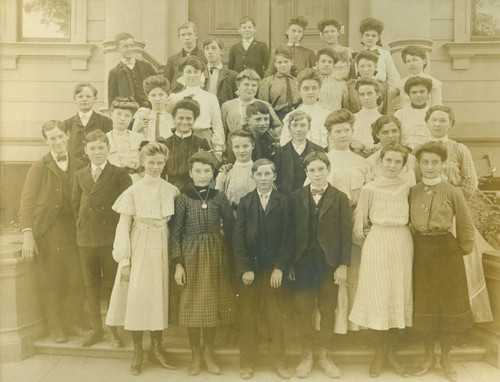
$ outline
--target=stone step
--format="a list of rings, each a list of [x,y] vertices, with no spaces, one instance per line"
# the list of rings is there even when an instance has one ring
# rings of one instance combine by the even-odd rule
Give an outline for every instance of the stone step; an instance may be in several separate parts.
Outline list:
[[[106,340],[89,347],[85,348],[79,346],[79,337],[70,337],[68,342],[63,344],[54,344],[48,336],[34,342],[35,349],[40,354],[63,355],[85,357],[113,358],[128,359],[132,358],[133,344],[129,334],[121,334],[125,347],[117,349],[112,348]],[[373,348],[357,344],[348,336],[338,336],[331,351],[333,359],[340,364],[355,364],[371,362],[374,352]],[[191,351],[186,333],[180,336],[180,330],[184,331],[184,328],[169,328],[168,331],[173,331],[172,335],[165,331],[163,346],[166,351],[182,362],[189,363]],[[467,346],[462,348],[456,347],[452,350],[452,356],[454,361],[477,361],[484,360],[488,350],[478,342],[472,340]],[[417,363],[424,355],[423,345],[416,340],[412,339],[404,342],[398,351],[399,355],[404,362],[411,363]],[[226,363],[239,363],[239,351],[237,346],[228,344],[223,335],[217,335],[215,354]],[[287,355],[291,363],[298,362],[301,351],[297,338],[288,337],[284,340]],[[259,353],[264,359],[266,355],[265,341],[261,340],[259,346]],[[145,334],[143,343],[144,349],[149,349],[149,335]],[[435,352],[439,355],[440,350],[438,345]]]

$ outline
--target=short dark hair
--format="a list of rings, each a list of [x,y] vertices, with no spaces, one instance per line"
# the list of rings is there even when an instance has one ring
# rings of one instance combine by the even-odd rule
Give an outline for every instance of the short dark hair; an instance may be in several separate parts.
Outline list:
[[[295,121],[299,121],[303,119],[306,119],[309,123],[309,127],[311,127],[312,119],[312,117],[307,113],[302,110],[298,109],[300,110],[295,110],[290,113],[288,120],[289,124],[290,124]]]
[[[270,114],[269,106],[263,102],[261,101],[254,101],[253,103],[249,104],[246,108],[246,117],[250,117],[255,114],[259,113],[264,114]]]
[[[373,30],[377,32],[379,36],[379,38],[384,29],[384,25],[380,20],[373,18],[365,18],[367,19],[362,20],[360,24],[359,30],[361,34],[363,34],[367,31]]]
[[[107,135],[102,131],[98,129],[96,129],[87,134],[83,142],[84,146],[85,146],[89,143],[97,141],[105,143],[107,145],[109,145],[109,139]]]
[[[378,55],[370,51],[365,49],[357,53],[355,59],[356,64],[360,64],[359,63],[361,59],[365,59],[373,62],[376,64],[377,64],[379,59]]]
[[[338,124],[347,123],[352,127],[353,127],[355,120],[354,114],[350,111],[346,109],[340,109],[329,114],[326,119],[324,125],[330,134],[333,126]]]
[[[303,163],[304,169],[308,169],[307,168],[310,164],[311,163],[316,160],[319,160],[325,163],[329,169],[331,167],[331,163],[328,157],[325,152],[321,151],[312,151],[305,157]]]
[[[381,91],[379,82],[371,78],[359,78],[356,82],[355,88],[358,92],[361,86],[373,86],[377,94],[380,94]]]
[[[249,138],[254,145],[256,140],[254,133],[252,131],[245,129],[238,129],[233,131],[229,134],[228,141],[231,145],[232,147],[232,138],[236,137]]]
[[[381,150],[380,156],[380,160],[382,160],[385,156],[387,152],[398,152],[402,154],[403,158],[403,165],[406,165],[410,150],[409,148],[399,143],[392,143],[387,146],[383,147]]]
[[[126,32],[124,32],[117,34],[115,37],[115,42],[117,47],[118,47],[120,42],[124,40],[130,39],[134,39],[134,38],[131,34]]]
[[[405,82],[404,87],[404,91],[409,95],[411,88],[417,86],[424,86],[430,94],[433,86],[432,80],[431,79],[418,76],[414,76],[416,77],[411,77]]]
[[[305,68],[298,74],[297,79],[297,83],[299,90],[300,88],[302,83],[306,80],[312,80],[316,81],[321,87],[322,81],[320,74],[315,70],[311,68]]]
[[[241,18],[239,22],[239,26],[243,25],[241,24],[246,24],[247,22],[251,22],[255,28],[256,26],[255,20],[251,17],[249,16],[245,16]]]
[[[420,57],[422,59],[426,61],[424,65],[424,69],[427,65],[427,55],[424,49],[421,47],[415,45],[411,45],[404,48],[401,53],[402,60],[405,64],[406,62],[406,58],[408,55]]]
[[[50,120],[43,124],[42,129],[42,136],[46,139],[47,137],[45,132],[50,131],[56,128],[68,135],[68,131],[67,127],[63,122],[56,120]]]
[[[111,111],[115,110],[116,109],[129,110],[133,114],[135,114],[139,107],[138,103],[136,102],[134,98],[130,97],[127,98],[123,97],[117,97],[112,101],[111,106]]]
[[[97,97],[97,90],[92,84],[85,82],[81,82],[83,83],[79,83],[75,86],[73,94],[74,98],[80,93],[82,92],[85,87],[88,87],[93,92],[94,96],[94,98]]]
[[[293,52],[287,47],[279,47],[275,50],[274,55],[275,57],[279,55],[289,60],[292,60],[293,58]]]
[[[195,100],[189,97],[185,97],[177,102],[174,106],[172,110],[172,116],[174,119],[179,109],[183,109],[192,111],[195,120],[199,117],[200,113],[200,107],[199,103]]]
[[[427,122],[434,111],[441,111],[447,113],[452,127],[455,123],[455,119],[453,110],[450,107],[442,105],[436,105],[429,108],[429,109],[426,113],[425,118],[425,122]]]
[[[432,153],[436,154],[440,157],[442,162],[446,161],[448,157],[447,149],[446,148],[441,142],[436,142],[430,141],[418,146],[417,147],[414,154],[418,161],[420,160],[423,153]]]
[[[220,38],[212,36],[208,36],[203,42],[202,47],[203,49],[214,42],[216,42],[220,49],[221,50],[225,49],[224,48],[224,43]]]
[[[143,81],[143,88],[146,95],[150,95],[149,94],[153,89],[158,88],[162,89],[168,96],[170,88],[169,83],[169,82],[164,76],[160,75],[155,75],[147,77]]]
[[[318,51],[316,55],[316,60],[319,61],[321,56],[324,55],[326,55],[333,59],[335,65],[339,60],[339,55],[333,49],[326,47],[328,48],[323,48],[319,50]]]
[[[192,28],[195,33],[197,34],[198,32],[197,26],[192,22],[189,21],[182,24],[177,28],[178,35],[179,37],[179,34],[180,30],[190,28]]]
[[[274,162],[266,158],[260,158],[253,163],[251,170],[252,174],[254,174],[257,170],[258,172],[259,167],[265,165],[271,165],[271,167],[274,173],[276,174],[276,166]]]
[[[202,71],[205,70],[205,65],[203,61],[197,56],[192,55],[186,57],[182,59],[178,66],[179,72],[183,72],[184,68],[189,65],[193,67],[198,70]]]
[[[295,16],[290,19],[288,23],[288,27],[292,25],[297,25],[301,27],[305,30],[308,24],[308,19],[302,16]]]
[[[319,22],[317,27],[320,32],[323,32],[326,27],[329,26],[334,26],[340,34],[341,26],[341,25],[337,20],[331,19],[326,19]]]
[[[199,151],[194,154],[188,159],[188,163],[189,169],[192,169],[194,163],[199,163],[206,164],[211,166],[214,172],[217,166],[217,162],[213,154],[210,153],[205,151]]]
[[[378,135],[381,129],[387,124],[392,122],[396,124],[399,130],[400,134],[400,140],[402,137],[402,126],[401,122],[398,118],[393,115],[389,114],[387,114],[380,117],[371,125],[372,131],[372,136],[375,144],[379,143],[380,141],[378,137]]]

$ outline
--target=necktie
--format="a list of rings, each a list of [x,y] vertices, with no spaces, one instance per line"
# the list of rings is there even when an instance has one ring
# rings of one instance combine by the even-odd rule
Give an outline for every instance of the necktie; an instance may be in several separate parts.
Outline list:
[[[98,179],[102,172],[102,171],[101,167],[97,167],[94,172],[92,176],[93,178],[94,183],[96,183]]]
[[[263,209],[264,210],[266,210],[266,208],[268,204],[269,198],[269,194],[262,194],[261,197],[261,201]]]
[[[291,86],[290,81],[290,77],[288,76],[286,76],[286,95],[287,105],[289,109],[293,104],[293,98]]]
[[[156,113],[155,130],[155,142],[160,136],[160,113],[158,112]]]
[[[59,155],[57,155],[56,160],[58,162],[63,162],[68,160],[68,159],[67,155],[63,154]]]
[[[313,196],[320,195],[320,196],[324,194],[325,190],[326,189],[317,189],[311,188],[311,192]]]

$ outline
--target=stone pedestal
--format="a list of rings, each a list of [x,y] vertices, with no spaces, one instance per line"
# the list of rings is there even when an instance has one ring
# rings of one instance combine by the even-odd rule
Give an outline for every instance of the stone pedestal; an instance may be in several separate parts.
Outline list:
[[[500,369],[500,250],[496,250],[483,253],[483,264],[488,292],[490,297],[491,306],[493,313],[494,321],[489,323],[482,323],[477,325],[473,332],[475,336],[481,339],[488,350],[486,357],[487,361],[496,367]]]
[[[33,355],[33,341],[41,337],[44,332],[44,322],[39,299],[36,275],[33,263],[26,263],[21,257],[21,246],[22,236],[17,235],[0,236],[0,362],[10,362],[19,361]]]

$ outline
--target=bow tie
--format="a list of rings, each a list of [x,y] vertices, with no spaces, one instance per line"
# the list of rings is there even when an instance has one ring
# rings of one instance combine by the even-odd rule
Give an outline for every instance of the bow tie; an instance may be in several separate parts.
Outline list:
[[[219,71],[223,68],[221,68],[217,66],[210,66],[209,69],[210,74],[213,74],[213,71],[216,69],[220,70]]]
[[[64,162],[68,160],[68,156],[64,154],[64,156],[62,153],[61,155],[57,155],[56,160],[58,162]]]
[[[321,197],[324,193],[325,191],[325,189],[317,189],[311,188],[312,197],[313,196],[320,195]]]
[[[380,53],[378,49],[374,48],[375,49],[366,49],[367,51],[373,53],[377,55],[380,55]]]
[[[279,72],[277,72],[276,75],[276,77],[281,78],[286,78],[291,76],[288,74],[283,74]]]

